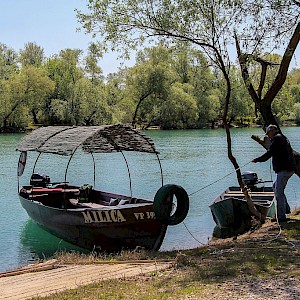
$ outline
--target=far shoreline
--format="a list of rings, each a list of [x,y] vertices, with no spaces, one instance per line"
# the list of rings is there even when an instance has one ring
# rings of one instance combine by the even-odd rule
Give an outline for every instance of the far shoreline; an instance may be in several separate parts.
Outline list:
[[[56,126],[73,126],[71,125],[47,125],[37,124],[39,125],[35,125],[29,126],[25,128],[13,128],[15,127],[0,128],[0,134],[9,134],[24,133],[32,131],[39,128],[39,127]],[[177,129],[162,129],[158,126],[151,126],[147,128],[141,128],[139,127],[138,129],[146,131],[172,131],[193,130],[206,130],[210,129],[213,130],[220,129],[224,129],[223,125],[218,125],[213,127],[209,126],[201,128],[197,128]],[[234,124],[230,126],[230,129],[253,128],[263,128],[263,124],[254,124],[234,125]],[[296,123],[284,123],[280,126],[283,127],[300,127],[300,124]],[[104,124],[106,125],[94,125],[97,126],[104,126],[109,124]],[[79,126],[77,125],[72,125],[75,126]],[[81,125],[84,126],[86,125]]]

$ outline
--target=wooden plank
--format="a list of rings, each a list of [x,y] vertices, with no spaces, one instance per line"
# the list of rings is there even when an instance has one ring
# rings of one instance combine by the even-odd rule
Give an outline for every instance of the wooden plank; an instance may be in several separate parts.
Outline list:
[[[125,263],[104,264],[90,265],[79,265],[61,266],[57,268],[49,270],[36,270],[36,272],[30,272],[12,276],[0,278],[0,287],[1,291],[0,295],[0,299],[11,300],[19,300],[28,299],[34,297],[42,297],[57,293],[66,290],[77,288],[80,286],[99,282],[103,280],[106,280],[118,278],[122,279],[130,277],[134,277],[143,274],[148,274],[169,268],[174,261],[164,262],[149,261],[146,263],[132,263],[129,261]]]
[[[275,193],[273,192],[251,192],[248,194],[255,195],[259,194],[266,195],[272,195]],[[243,193],[238,191],[229,191],[225,193],[228,194],[238,194],[243,195]]]

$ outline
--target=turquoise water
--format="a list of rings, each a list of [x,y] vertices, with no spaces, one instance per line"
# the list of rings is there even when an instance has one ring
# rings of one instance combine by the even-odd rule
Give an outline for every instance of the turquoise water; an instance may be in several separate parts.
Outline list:
[[[227,157],[227,150],[226,137],[223,129],[213,130],[165,131],[149,131],[145,133],[152,137],[159,151],[164,177],[164,183],[175,183],[183,186],[190,195],[190,210],[185,222],[175,226],[169,226],[166,237],[160,250],[184,249],[206,244],[211,237],[214,225],[208,205],[229,185],[236,185],[236,179],[234,170]],[[1,188],[0,199],[1,203],[0,234],[0,271],[10,270],[34,262],[39,258],[48,257],[59,250],[70,250],[76,248],[44,231],[31,221],[20,204],[17,194],[18,185],[17,172],[17,163],[19,154],[15,149],[23,134],[1,134],[0,139],[0,155],[1,163],[0,176]],[[154,155],[125,153],[130,169],[133,195],[149,198],[153,198],[161,183],[159,165]],[[274,173],[270,171],[270,162],[257,164],[249,163],[253,158],[262,154],[265,150],[249,137],[253,134],[262,135],[262,130],[258,128],[231,129],[233,148],[233,152],[242,170],[246,171],[250,170],[256,172],[261,179],[268,180],[274,179]],[[96,165],[97,173],[95,186],[102,189],[119,193],[130,193],[128,174],[125,162],[121,154],[96,154]],[[94,185],[93,176],[93,164],[92,157],[83,155],[78,151],[72,160],[67,176],[68,181],[78,184],[89,183]],[[48,174],[53,182],[64,179],[67,158],[48,155],[42,155],[37,164],[35,171]],[[294,208],[300,205],[299,177],[293,176],[288,183],[287,194],[290,205]],[[290,127],[283,129],[295,150],[300,151],[300,127]],[[27,184],[36,156],[30,152],[24,175],[20,179],[20,184]]]

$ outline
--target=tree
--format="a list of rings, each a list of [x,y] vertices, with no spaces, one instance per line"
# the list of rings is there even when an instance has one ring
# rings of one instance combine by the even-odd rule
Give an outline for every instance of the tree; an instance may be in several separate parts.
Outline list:
[[[12,49],[3,44],[0,43],[0,123],[0,129],[2,126],[2,130],[7,130],[8,123],[7,118],[5,122],[4,120],[10,109],[11,105],[11,99],[10,86],[11,78],[15,76],[19,71],[17,63],[17,53]]]
[[[164,1],[158,0],[150,1],[128,0],[124,1],[118,0],[111,1],[91,0],[88,5],[90,13],[85,14],[78,11],[78,18],[87,32],[99,33],[102,38],[104,49],[110,48],[114,50],[125,50],[124,55],[128,55],[128,49],[135,49],[146,41],[152,42],[156,39],[167,39],[173,42],[178,40],[192,43],[201,47],[215,64],[222,68],[223,62],[225,68],[229,67],[227,52],[233,37],[232,32],[235,32],[236,45],[243,76],[250,94],[266,123],[272,122],[276,124],[271,112],[271,103],[284,82],[290,61],[299,40],[299,2],[294,0],[287,0],[229,1]],[[261,93],[264,83],[265,73],[268,63],[261,60],[262,68],[261,82],[257,94],[254,88],[250,86],[246,65],[250,57],[255,57],[271,44],[275,48],[290,37],[279,72],[272,86],[267,93],[264,101],[260,101]],[[241,43],[245,49],[241,52]],[[295,32],[291,37],[290,32]]]
[[[0,43],[0,79],[4,79],[5,80],[9,79],[12,75],[18,71],[17,60],[17,53],[12,49],[8,47],[4,44]]]
[[[161,121],[161,127],[165,129],[177,129],[196,128],[197,124],[198,117],[197,108],[197,102],[193,94],[193,88],[190,84],[186,83],[182,83],[176,82],[171,86],[167,100],[162,103],[160,115]]]
[[[102,82],[103,80],[102,70],[98,65],[98,59],[102,57],[98,50],[98,48],[94,43],[90,44],[88,50],[88,54],[85,58],[84,60],[85,62],[85,71],[88,75],[91,78],[92,82]]]
[[[197,124],[197,128],[206,126],[210,121],[213,125],[216,120],[220,118],[220,98],[216,97],[215,98],[216,88],[214,84],[215,79],[207,60],[201,51],[196,50],[190,46],[187,42],[180,44],[176,47],[171,48],[172,57],[171,62],[172,67],[176,70],[177,76],[176,80],[183,84],[187,83],[193,86],[193,95],[196,99],[198,116]],[[194,128],[195,124],[191,127]]]
[[[78,111],[76,118],[76,124],[85,125],[89,126],[92,125],[100,125],[109,123],[111,121],[112,117],[106,102],[104,87],[103,85],[95,85],[93,81],[87,78],[83,78],[78,80],[75,86],[74,91],[74,102],[77,103]]]
[[[295,103],[293,107],[295,121],[296,121],[299,126],[300,122],[300,103],[298,102],[299,103]]]
[[[290,94],[293,100],[293,103],[299,103],[300,101],[300,69],[293,69],[288,75],[288,87],[290,91]]]
[[[250,25],[239,29],[235,34],[236,46],[238,57],[243,79],[250,95],[254,102],[257,110],[261,113],[265,126],[278,123],[272,112],[272,103],[282,87],[286,79],[289,66],[294,53],[298,45],[300,36],[300,25],[299,21],[300,15],[300,2],[293,0],[272,0],[266,1],[258,0],[254,6],[250,1],[243,6],[248,12],[249,19],[251,19]],[[266,80],[269,70],[274,66],[274,62],[261,56],[266,50],[272,51],[275,48],[284,47],[285,45],[285,50],[281,60],[277,62],[279,66],[277,70],[277,74],[273,77],[272,84],[266,87]],[[261,65],[260,79],[258,84],[255,88],[252,78],[249,74],[249,65],[254,62]]]
[[[227,121],[229,101],[231,96],[231,83],[229,74],[230,66],[230,62],[227,50],[227,46],[232,38],[231,32],[236,28],[239,29],[243,23],[247,27],[249,11],[244,9],[244,1],[217,1],[213,0],[207,1],[182,1],[160,0],[147,1],[135,0],[114,0],[110,1],[102,0],[90,0],[88,5],[89,13],[84,13],[78,12],[78,17],[84,28],[87,32],[101,35],[105,50],[109,47],[113,50],[123,50],[124,55],[128,55],[129,49],[135,49],[146,41],[150,43],[158,39],[162,39],[175,43],[179,40],[181,42],[188,42],[203,49],[212,62],[219,68],[223,75],[226,83],[226,91],[223,121],[226,132],[228,148],[228,156],[237,171],[237,175],[240,186],[244,187],[239,168],[231,150],[231,138]],[[257,6],[250,0],[246,2]]]
[[[236,45],[243,78],[244,81],[250,95],[254,102],[256,107],[262,115],[265,125],[274,124],[278,125],[278,123],[272,112],[272,103],[275,99],[282,87],[286,79],[289,66],[294,52],[299,42],[300,36],[300,22],[295,30],[293,35],[283,57],[277,74],[273,82],[263,95],[263,89],[265,88],[267,71],[268,67],[272,66],[272,62],[259,58],[255,58],[261,65],[261,73],[259,85],[257,89],[255,89],[253,84],[249,75],[248,65],[249,61],[248,56],[241,53],[238,41]]]
[[[158,104],[158,101],[164,101],[166,98],[166,92],[170,85],[170,79],[167,73],[168,68],[166,63],[156,57],[155,51],[160,49],[153,49],[152,54],[148,61],[131,68],[126,75],[126,90],[133,99],[135,104],[135,109],[132,118],[132,124],[134,127],[138,123],[150,124],[151,117],[148,116],[153,111],[153,107]]]
[[[24,49],[20,51],[20,55],[19,59],[21,63],[23,66],[30,65],[38,67],[41,66],[44,61],[45,57],[44,56],[44,52],[43,48],[39,46],[35,43],[30,42],[26,44],[25,43]]]
[[[36,124],[39,123],[39,118],[43,119],[45,115],[45,99],[53,92],[54,84],[48,77],[44,70],[33,66],[28,66],[23,68],[22,67],[20,74],[15,74],[7,83],[6,89],[9,99],[6,103],[5,113],[3,116],[3,128],[7,127],[10,119],[14,118],[15,114],[24,107],[26,107],[28,116],[31,115],[32,122]],[[22,120],[26,117],[26,113],[23,117],[19,113],[16,117]]]
[[[53,110],[51,111],[49,110],[54,108],[52,103],[52,99],[57,99],[56,103],[60,103],[60,107],[65,108],[63,117],[62,122],[67,124],[71,124],[75,125],[79,107],[77,102],[74,101],[74,91],[75,85],[77,81],[84,77],[84,72],[80,64],[80,58],[82,51],[77,49],[64,49],[66,50],[61,50],[59,56],[55,56],[51,58],[46,62],[44,67],[47,71],[49,78],[55,82],[55,89],[51,97],[48,102],[49,114],[50,118],[54,118],[53,121],[60,121],[54,116],[58,114],[52,114]]]
[[[112,116],[112,123],[131,123],[134,110],[134,102],[132,98],[127,95],[125,90],[126,88],[126,75],[128,71],[128,68],[122,68],[124,69],[119,69],[119,71],[115,73],[111,73],[107,76],[106,80],[105,89],[106,101],[111,110]]]
[[[231,97],[229,105],[228,114],[228,121],[230,125],[234,121],[239,121],[242,126],[243,124],[243,118],[247,116],[253,116],[254,114],[253,103],[245,87],[242,79],[239,72],[238,68],[234,67],[231,67],[230,74],[231,81],[232,85]],[[225,106],[221,100],[221,107]],[[224,86],[223,89],[224,91]]]
[[[290,64],[300,39],[300,2],[293,0],[271,0],[266,3],[263,1],[256,1],[256,6],[244,5],[245,9],[249,11],[253,20],[250,27],[245,27],[241,34],[235,33],[236,48],[243,79],[250,95],[255,104],[256,109],[260,112],[264,122],[264,127],[273,124],[279,125],[272,111],[272,105],[286,80]],[[277,73],[274,77],[272,84],[267,88],[266,85],[267,72],[274,63],[261,57],[258,54],[271,45],[277,46],[281,44],[286,45]],[[260,80],[256,89],[249,72],[249,66],[253,61],[258,62],[261,66]],[[300,154],[294,150],[295,157],[297,164],[297,175],[300,176]],[[263,147],[268,148],[268,144],[258,138],[253,136],[252,138],[259,142]],[[243,41],[244,50],[241,49],[241,41]]]
[[[199,113],[198,120],[198,125],[200,128],[205,127],[208,123],[212,124],[209,127],[214,128],[216,123],[221,117],[222,116],[221,111],[221,102],[222,98],[223,98],[220,90],[218,89],[213,89],[215,90],[211,90],[210,94],[205,98],[203,98],[197,99],[197,105]]]

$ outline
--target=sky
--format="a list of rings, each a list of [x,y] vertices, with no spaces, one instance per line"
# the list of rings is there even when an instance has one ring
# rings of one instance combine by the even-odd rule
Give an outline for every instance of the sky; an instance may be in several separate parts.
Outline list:
[[[77,22],[75,8],[85,11],[87,0],[0,0],[0,43],[4,44],[16,51],[23,49],[25,44],[29,42],[34,42],[44,49],[44,54],[48,57],[54,54],[58,54],[62,50],[67,48],[76,49],[87,50],[89,43],[94,40],[89,36],[76,30],[81,25]],[[104,56],[100,63],[104,76],[112,72],[116,72],[122,61],[117,61],[117,54],[110,53]],[[128,65],[133,64],[133,62],[128,62]]]
[[[75,8],[85,11],[88,0],[0,0],[0,42],[17,51],[24,48],[24,45],[29,42],[34,42],[39,46],[43,48],[46,56],[49,57],[54,54],[58,54],[62,50],[67,48],[76,49],[87,50],[89,43],[94,40],[90,36],[76,30],[81,25],[77,22]],[[104,75],[117,71],[123,61],[117,60],[117,53],[109,53],[104,56],[100,63]],[[296,53],[296,59],[292,60],[291,67],[300,67],[300,50],[298,46]],[[134,64],[135,58],[133,53],[131,60],[124,63],[129,66]]]

